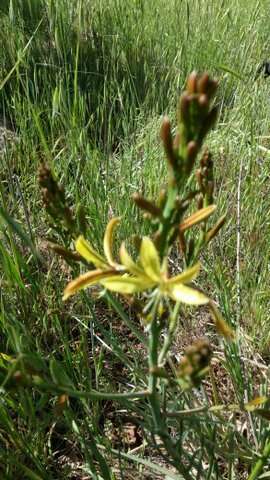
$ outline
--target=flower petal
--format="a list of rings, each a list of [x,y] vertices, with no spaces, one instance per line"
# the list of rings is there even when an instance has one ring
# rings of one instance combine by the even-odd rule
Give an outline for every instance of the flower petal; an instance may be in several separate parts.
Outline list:
[[[135,263],[129,254],[125,246],[125,245],[124,241],[121,245],[119,252],[120,260],[122,265],[132,274],[136,276],[144,276],[144,272],[143,272],[142,268]]]
[[[104,237],[103,246],[105,255],[107,260],[110,265],[115,266],[117,265],[113,258],[112,251],[113,237],[115,228],[120,222],[120,217],[115,217],[117,218],[112,218],[109,222],[106,228]]]
[[[181,284],[190,282],[196,278],[199,272],[200,268],[200,264],[198,261],[198,263],[191,267],[187,269],[180,274],[170,278],[166,281],[166,284],[173,285]]]
[[[167,289],[167,293],[173,300],[182,302],[183,303],[191,305],[201,305],[209,303],[209,298],[201,292],[197,291],[197,290],[182,284],[178,284],[174,285],[175,284],[171,285],[166,285]]]
[[[76,241],[75,246],[77,251],[83,258],[89,262],[94,264],[97,268],[108,268],[108,265],[101,255],[97,252],[95,250],[91,245],[83,236],[79,236],[79,237]]]
[[[184,220],[179,226],[180,231],[183,232],[193,226],[205,220],[216,210],[216,206],[214,205],[210,205],[206,207],[201,209],[200,209]]]
[[[229,325],[223,318],[220,312],[214,304],[212,300],[209,304],[209,305],[212,315],[213,320],[215,324],[217,332],[224,337],[229,340],[234,340],[235,338],[235,333],[231,327]]]
[[[101,270],[93,270],[81,275],[74,280],[70,282],[67,286],[64,291],[63,299],[64,301],[72,295],[76,293],[80,290],[85,288],[89,286],[100,282],[101,280],[111,276],[111,277],[118,278],[115,274],[115,270],[109,270],[105,271]]]
[[[161,278],[161,268],[160,261],[157,249],[152,241],[149,237],[143,237],[141,244],[140,253],[140,261],[144,270],[144,271],[151,280],[155,282],[160,282]]]
[[[100,282],[103,286],[109,290],[120,293],[125,294],[131,294],[149,289],[154,285],[153,282],[144,281],[140,278],[125,276],[114,276],[116,277],[111,277]]]

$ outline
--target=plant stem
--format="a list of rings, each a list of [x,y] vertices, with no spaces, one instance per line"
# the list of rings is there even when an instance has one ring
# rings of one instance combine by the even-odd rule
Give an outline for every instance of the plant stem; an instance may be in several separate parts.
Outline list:
[[[259,459],[252,470],[251,474],[249,475],[248,480],[256,480],[262,471],[264,467],[266,464],[267,460],[270,455],[270,440],[265,444],[261,458]]]
[[[183,476],[186,480],[193,480],[186,467],[181,462],[181,458],[178,451],[177,451],[168,431],[166,421],[166,417],[162,414],[159,397],[157,390],[158,384],[158,378],[154,373],[158,366],[158,355],[159,337],[161,328],[159,326],[156,313],[159,301],[158,295],[151,311],[152,320],[149,332],[149,380],[148,384],[149,392],[149,397],[148,397],[152,412],[154,423],[155,431],[161,439],[170,459],[171,459],[174,466]]]
[[[162,365],[166,358],[166,356],[169,350],[173,340],[175,331],[177,326],[177,321],[180,304],[180,302],[176,303],[171,317],[170,320],[168,331],[165,338],[163,346],[159,355],[158,360],[159,365]]]

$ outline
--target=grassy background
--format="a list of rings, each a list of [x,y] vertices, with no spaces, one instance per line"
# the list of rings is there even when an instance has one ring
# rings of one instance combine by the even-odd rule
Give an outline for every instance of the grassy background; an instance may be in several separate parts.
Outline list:
[[[223,232],[203,260],[207,273],[206,288],[209,284],[228,321],[242,329],[245,341],[254,354],[269,359],[269,240],[269,181],[270,123],[269,80],[254,77],[259,64],[269,55],[269,27],[266,19],[269,1],[224,0],[219,2],[158,0],[84,0],[79,1],[61,0],[5,0],[0,4],[0,110],[2,119],[16,130],[20,141],[1,155],[1,205],[11,217],[1,216],[0,254],[1,264],[0,351],[18,355],[33,354],[62,361],[69,376],[79,389],[110,385],[114,382],[104,371],[106,348],[100,344],[95,332],[95,305],[87,299],[63,306],[61,299],[63,287],[75,272],[51,256],[41,241],[53,235],[43,211],[37,181],[37,169],[41,159],[49,162],[60,181],[64,183],[71,202],[81,202],[85,206],[90,226],[89,237],[99,247],[110,213],[123,216],[121,234],[123,238],[141,229],[142,222],[129,199],[131,194],[139,190],[154,196],[164,178],[165,164],[159,138],[161,116],[167,112],[175,122],[175,106],[187,74],[194,69],[210,71],[220,82],[217,99],[220,109],[218,124],[207,140],[214,155],[217,203],[220,213],[228,212],[228,219]],[[56,447],[52,441],[52,406],[55,400],[21,392],[7,396],[0,404],[0,420],[8,433],[4,441],[0,429],[0,453],[4,478],[55,478],[55,454],[60,442],[65,440],[64,450],[73,445],[78,456],[89,466],[91,462],[84,440],[95,423],[89,404],[82,402],[65,421],[57,422]],[[106,320],[105,343],[109,332],[117,349],[119,331],[112,331],[113,316]],[[12,217],[28,238],[28,246],[9,223]],[[237,212],[240,208],[240,248],[237,256]],[[35,257],[33,244],[42,254],[41,264]],[[127,376],[136,378],[136,368],[133,363]],[[105,406],[95,404],[97,419]],[[121,344],[119,355],[127,361],[125,350]],[[237,260],[241,269],[237,273]]]

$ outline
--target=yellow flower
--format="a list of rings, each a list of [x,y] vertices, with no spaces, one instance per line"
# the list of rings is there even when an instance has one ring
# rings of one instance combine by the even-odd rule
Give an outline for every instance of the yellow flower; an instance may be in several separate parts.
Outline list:
[[[88,272],[80,276],[68,284],[64,292],[64,300],[78,291],[94,284],[99,283],[107,289],[116,292],[124,294],[132,294],[155,288],[159,290],[162,295],[167,296],[175,301],[179,301],[191,305],[200,305],[209,303],[209,299],[206,295],[191,287],[188,284],[197,277],[200,267],[199,263],[188,269],[176,276],[169,278],[167,274],[166,261],[161,265],[157,249],[152,241],[149,237],[143,237],[141,244],[138,263],[135,263],[127,251],[123,242],[119,253],[121,264],[114,261],[112,254],[112,244],[114,228],[119,223],[119,219],[112,219],[107,226],[104,238],[104,249],[105,257],[102,257],[81,235],[76,242],[76,250],[83,258],[95,265],[96,269]]]

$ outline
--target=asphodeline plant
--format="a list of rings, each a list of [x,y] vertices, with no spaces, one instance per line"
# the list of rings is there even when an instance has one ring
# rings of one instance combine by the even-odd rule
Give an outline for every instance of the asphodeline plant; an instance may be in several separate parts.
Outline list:
[[[178,124],[176,134],[173,139],[169,118],[162,119],[161,137],[166,155],[169,172],[167,188],[162,188],[156,203],[145,198],[139,193],[133,195],[133,200],[144,213],[145,220],[150,223],[152,232],[150,236],[144,236],[136,242],[136,253],[131,255],[128,240],[122,243],[118,255],[114,255],[115,250],[114,241],[115,231],[120,223],[120,218],[111,219],[106,228],[103,243],[103,253],[98,252],[82,234],[75,241],[76,254],[89,264],[89,270],[70,282],[64,290],[64,301],[81,290],[99,284],[102,291],[110,291],[122,296],[124,302],[136,304],[136,310],[148,336],[147,350],[148,356],[148,387],[145,391],[123,393],[122,398],[145,398],[149,403],[152,414],[152,436],[158,435],[169,462],[188,480],[194,477],[179,455],[179,443],[173,438],[164,406],[164,386],[178,386],[179,394],[195,386],[199,386],[208,370],[211,357],[211,349],[207,340],[199,340],[188,348],[180,364],[175,366],[174,372],[169,373],[166,362],[177,331],[180,305],[185,304],[197,307],[203,305],[209,307],[218,332],[229,340],[233,339],[233,331],[223,319],[213,301],[194,283],[198,276],[201,266],[199,262],[200,253],[216,235],[224,223],[226,217],[221,217],[215,224],[209,227],[209,218],[216,210],[213,200],[214,183],[212,158],[208,150],[203,151],[199,164],[196,168],[196,160],[201,150],[204,139],[215,122],[217,115],[217,108],[211,104],[217,87],[217,82],[211,79],[207,73],[200,75],[194,72],[188,77],[186,89],[179,100],[178,113]],[[175,270],[182,268],[178,273],[171,273],[169,266],[169,258],[176,258],[176,252],[179,252],[179,261],[175,260]]]

